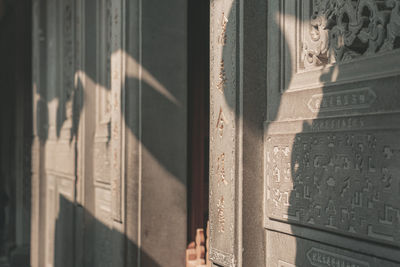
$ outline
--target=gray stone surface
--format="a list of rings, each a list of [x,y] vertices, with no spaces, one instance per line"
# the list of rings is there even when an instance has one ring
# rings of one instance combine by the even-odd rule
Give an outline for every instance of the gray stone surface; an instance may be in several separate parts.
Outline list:
[[[240,227],[238,223],[240,208],[238,193],[240,189],[240,169],[238,163],[240,155],[241,141],[237,131],[241,130],[241,126],[237,116],[241,111],[237,101],[240,99],[239,92],[238,74],[237,47],[238,36],[236,31],[238,26],[237,13],[238,1],[211,1],[210,12],[210,185],[209,200],[210,238],[210,257],[211,261],[222,266],[237,266],[239,262],[239,235]]]
[[[393,262],[365,254],[358,253],[358,247],[355,247],[351,250],[344,250],[340,248],[301,238],[297,238],[286,234],[270,231],[266,231],[267,245],[267,249],[266,266],[288,267],[317,266],[315,267],[342,266],[353,266],[362,267],[383,266],[387,267],[398,266],[398,263]]]
[[[398,15],[399,1],[308,1],[223,1],[215,0],[211,2],[210,103],[210,257],[216,266],[395,266],[400,264],[399,247],[399,151],[400,99]],[[35,132],[33,174],[32,266],[183,266],[187,221],[187,147],[187,54],[186,1],[48,1],[36,0],[34,7],[34,52]]]
[[[399,3],[379,5],[378,1],[369,0],[356,2],[349,1],[281,1],[269,1],[268,35],[267,116],[264,132],[265,227],[267,231],[267,266],[328,266],[332,263],[359,266],[390,266],[399,264],[399,219],[400,211],[398,195],[399,158],[398,149],[399,72],[391,67],[400,55],[399,46],[391,41],[398,27],[398,17],[392,11]],[[382,38],[374,39],[373,34],[380,32]],[[383,11],[387,16],[377,19]],[[285,232],[279,234],[272,231]]]
[[[187,197],[186,186],[187,88],[186,5],[185,1],[169,1],[163,4],[147,1],[47,1],[39,0],[34,3],[33,19],[34,23],[33,45],[34,57],[34,103],[35,137],[33,173],[33,207],[35,215],[32,221],[32,266],[183,266],[186,243]]]
[[[266,83],[267,53],[267,49],[259,49],[266,46],[267,40],[267,28],[258,25],[266,25],[267,1],[260,0],[243,2],[243,64],[243,144],[243,197],[242,201],[243,209],[242,221],[243,233],[243,261],[242,266],[263,266],[265,263],[265,238],[263,224],[264,191],[263,178],[264,164],[262,160],[264,154],[263,143],[263,122],[265,119],[266,92],[265,87]]]

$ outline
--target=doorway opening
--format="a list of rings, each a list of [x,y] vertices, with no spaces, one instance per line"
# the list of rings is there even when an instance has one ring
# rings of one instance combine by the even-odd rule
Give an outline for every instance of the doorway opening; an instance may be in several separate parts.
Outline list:
[[[31,77],[31,1],[22,1],[0,0],[0,51],[1,55],[0,72],[0,86],[2,94],[0,98],[0,123],[1,127],[0,134],[0,266],[9,267],[16,266],[20,267],[29,266],[30,253],[31,183],[31,155],[32,133],[32,100]]]
[[[188,6],[188,115],[188,131],[189,135],[188,142],[189,154],[188,170],[188,243],[195,241],[197,229],[202,229],[206,230],[208,218],[209,164],[209,24],[210,20],[209,9],[209,1],[202,1],[190,0]]]

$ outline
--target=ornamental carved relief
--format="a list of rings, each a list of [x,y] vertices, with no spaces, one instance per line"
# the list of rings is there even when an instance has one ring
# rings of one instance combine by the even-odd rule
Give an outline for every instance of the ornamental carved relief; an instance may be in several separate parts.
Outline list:
[[[400,48],[400,0],[315,0],[313,3],[313,13],[310,20],[309,37],[303,44],[301,56],[305,69],[312,67],[345,62],[361,57],[377,54],[381,52],[389,51]]]

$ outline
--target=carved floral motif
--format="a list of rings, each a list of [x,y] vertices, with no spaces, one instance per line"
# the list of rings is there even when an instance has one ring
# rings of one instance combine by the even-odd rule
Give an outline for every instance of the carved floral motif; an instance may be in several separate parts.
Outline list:
[[[400,47],[400,0],[314,0],[313,5],[314,9],[310,24],[309,40],[305,41],[303,45],[302,58],[305,68],[349,61],[355,58],[376,54],[380,52],[389,51]]]

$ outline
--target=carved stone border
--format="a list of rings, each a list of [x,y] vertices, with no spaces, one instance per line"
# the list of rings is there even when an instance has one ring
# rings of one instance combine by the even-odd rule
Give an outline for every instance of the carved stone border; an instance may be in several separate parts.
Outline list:
[[[225,267],[231,267],[236,266],[235,264],[235,260],[233,255],[228,253],[223,252],[213,248],[210,248],[210,252],[209,256],[211,261],[217,264],[221,265]]]

